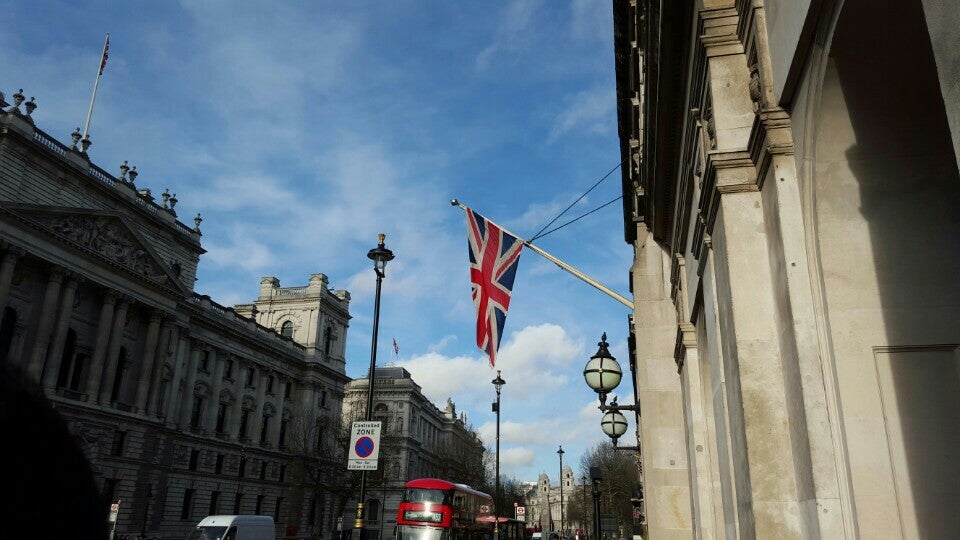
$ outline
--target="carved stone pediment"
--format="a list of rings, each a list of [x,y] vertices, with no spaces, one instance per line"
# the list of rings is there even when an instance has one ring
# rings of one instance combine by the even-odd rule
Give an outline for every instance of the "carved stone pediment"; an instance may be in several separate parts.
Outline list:
[[[179,287],[175,279],[171,276],[170,269],[157,255],[154,249],[118,214],[112,212],[81,209],[41,207],[28,205],[11,205],[8,209],[39,226],[53,236],[68,244],[78,247],[82,250],[121,267],[141,277],[161,285]]]

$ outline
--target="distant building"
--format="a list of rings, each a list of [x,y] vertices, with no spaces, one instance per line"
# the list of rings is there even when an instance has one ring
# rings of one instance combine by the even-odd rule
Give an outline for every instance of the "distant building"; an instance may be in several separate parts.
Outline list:
[[[315,273],[305,287],[281,288],[276,278],[264,278],[257,301],[231,310],[193,291],[201,248],[200,216],[192,228],[176,220],[176,196],[164,191],[161,202],[135,184],[137,171],[124,163],[117,178],[92,163],[76,143],[67,147],[35,127],[19,91],[10,105],[0,93],[0,252],[0,362],[14,363],[31,374],[65,418],[91,463],[105,502],[121,499],[117,532],[179,539],[206,514],[272,514],[281,533],[327,534],[334,528],[333,501],[323,486],[337,482],[336,466],[316,457],[329,452],[333,439],[326,427],[339,425],[344,383],[344,346],[349,318],[349,293],[330,290],[325,275]],[[306,468],[327,476],[306,475]]]
[[[543,531],[560,531],[561,525],[561,490],[560,483],[552,486],[549,476],[545,473],[541,473],[536,484],[531,483],[526,486],[525,497],[526,504],[525,519],[527,528],[538,528]],[[575,496],[575,490],[580,490],[583,486],[577,486],[572,468],[568,466],[564,466],[562,471],[563,499],[564,512],[563,517],[564,530],[569,534],[573,531],[582,527],[582,523],[571,521],[566,509],[570,508]]]
[[[614,0],[616,91],[621,156],[625,238],[636,254],[630,272],[635,307],[630,328],[642,452],[646,517],[651,538],[948,538],[960,531],[959,429],[960,267],[960,4],[935,0]]]
[[[484,444],[468,426],[465,412],[458,414],[454,404],[449,398],[443,411],[429,401],[406,369],[401,367],[378,367],[375,372],[373,419],[382,422],[380,458],[378,471],[369,473],[366,506],[366,529],[377,538],[392,538],[396,523],[396,515],[404,483],[415,478],[433,477],[476,486],[483,480],[483,466]],[[348,430],[351,421],[364,419],[369,386],[369,378],[358,378],[346,385],[343,402],[343,423]],[[356,499],[343,515],[344,527],[351,528],[355,517]]]

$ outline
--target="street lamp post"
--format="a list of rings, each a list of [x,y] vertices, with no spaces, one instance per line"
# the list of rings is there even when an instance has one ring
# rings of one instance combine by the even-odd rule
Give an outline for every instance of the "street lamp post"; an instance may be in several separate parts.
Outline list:
[[[599,485],[602,480],[602,469],[599,467],[590,467],[590,473],[593,486],[594,514],[594,540],[600,540],[601,521],[600,516],[600,494]]]
[[[381,292],[382,281],[385,276],[385,265],[394,258],[393,252],[385,247],[385,234],[380,233],[378,246],[370,250],[367,255],[374,263],[374,269],[377,277],[376,286],[374,316],[372,333],[371,354],[368,375],[368,390],[365,420],[372,421],[375,372]],[[361,474],[360,490],[355,519],[354,528],[358,530],[358,540],[365,540],[364,529],[364,515],[367,475],[367,471],[363,470]]]
[[[560,446],[557,452],[559,457],[560,467],[560,517],[561,523],[560,532],[561,538],[565,538],[564,533],[564,505],[563,482],[563,454],[565,453],[562,448],[562,446]]]
[[[601,421],[601,426],[603,430],[612,440],[614,447],[621,450],[630,450],[639,451],[639,447],[617,447],[617,441],[627,430],[627,420],[620,411],[633,411],[638,418],[640,414],[639,405],[618,405],[615,397],[610,405],[606,405],[607,395],[618,386],[622,378],[622,370],[614,357],[609,353],[605,332],[599,343],[598,351],[591,358],[585,366],[583,373],[586,384],[597,393],[600,403],[599,408],[604,414]]]
[[[582,504],[582,508],[583,512],[581,522],[581,526],[586,536],[587,526],[586,528],[587,514],[586,504],[587,498],[586,492],[587,478],[585,474],[581,478],[582,487],[583,489]]]
[[[506,384],[505,380],[501,378],[501,370],[497,370],[497,377],[491,381],[496,390],[496,401],[493,405],[493,410],[496,414],[496,438],[495,477],[495,486],[493,514],[495,519],[494,524],[494,537],[499,540],[499,519],[497,503],[500,497],[499,458],[500,434],[500,414],[501,392],[501,387]]]

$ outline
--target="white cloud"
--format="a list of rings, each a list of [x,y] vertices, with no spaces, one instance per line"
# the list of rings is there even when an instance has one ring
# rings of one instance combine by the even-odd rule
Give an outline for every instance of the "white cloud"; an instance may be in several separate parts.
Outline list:
[[[615,92],[612,87],[603,86],[588,90],[582,91],[567,100],[566,108],[557,115],[550,130],[548,137],[548,142],[554,142],[564,135],[572,132],[582,134],[606,134],[613,131],[616,126],[615,110],[616,106]]]
[[[483,49],[475,58],[475,65],[478,70],[482,71],[488,68],[496,55],[513,52],[522,47],[527,28],[531,23],[536,12],[542,4],[542,0],[514,0],[506,9],[501,17],[492,42]]]

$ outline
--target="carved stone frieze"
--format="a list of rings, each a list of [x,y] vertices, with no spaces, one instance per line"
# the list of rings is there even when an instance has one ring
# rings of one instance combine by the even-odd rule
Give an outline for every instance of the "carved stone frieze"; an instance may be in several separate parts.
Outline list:
[[[151,280],[162,283],[168,279],[166,273],[133,235],[116,220],[105,216],[83,215],[58,215],[44,217],[40,221],[58,235],[92,251]]]

